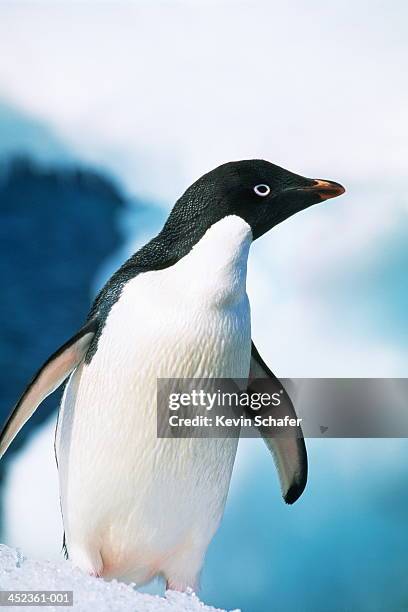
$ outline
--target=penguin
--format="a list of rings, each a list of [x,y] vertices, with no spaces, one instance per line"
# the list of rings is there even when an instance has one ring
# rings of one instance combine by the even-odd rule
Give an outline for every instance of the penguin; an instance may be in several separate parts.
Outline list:
[[[197,589],[206,551],[222,519],[238,443],[237,438],[157,438],[156,395],[158,378],[231,378],[248,380],[248,389],[256,392],[258,379],[277,380],[258,352],[251,338],[250,306],[246,290],[247,260],[252,242],[292,215],[324,200],[341,195],[345,190],[339,183],[306,178],[262,159],[230,162],[217,167],[194,182],[176,202],[159,234],[129,258],[113,275],[97,296],[83,327],[45,362],[16,404],[0,435],[0,457],[4,454],[11,442],[44,399],[66,381],[57,422],[55,442],[66,553],[72,563],[93,576],[130,580],[141,586],[156,576],[164,577],[168,588],[178,590]],[[291,505],[301,496],[307,481],[307,452],[300,427],[294,437],[269,437],[267,428],[260,432],[276,462],[284,501]],[[298,417],[285,390],[286,412],[292,417]]]

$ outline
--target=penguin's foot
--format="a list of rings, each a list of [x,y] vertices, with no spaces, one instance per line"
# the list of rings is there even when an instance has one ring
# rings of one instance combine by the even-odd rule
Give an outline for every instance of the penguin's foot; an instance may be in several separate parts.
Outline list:
[[[96,571],[91,571],[90,570],[89,575],[93,577],[100,578],[101,576],[101,574]]]
[[[198,581],[196,578],[192,580],[184,580],[167,578],[166,583],[166,591],[171,590],[181,592],[185,592],[190,590],[194,592],[198,591]]]
[[[186,592],[189,588],[196,593],[199,588],[199,578],[202,566],[204,556],[202,547],[193,546],[191,542],[195,542],[192,535],[190,540],[177,550],[173,550],[172,553],[164,563],[161,572],[166,580],[166,589],[182,592]]]
[[[98,578],[103,576],[104,570],[103,561],[99,551],[93,550],[92,553],[74,545],[69,547],[69,557],[72,563],[90,575]]]

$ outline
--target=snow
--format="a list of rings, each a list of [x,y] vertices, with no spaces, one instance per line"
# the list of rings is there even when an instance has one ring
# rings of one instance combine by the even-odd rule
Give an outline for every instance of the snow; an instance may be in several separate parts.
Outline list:
[[[11,548],[5,545],[0,545],[0,590],[72,590],[74,594],[74,606],[66,609],[78,612],[126,612],[226,612],[215,608],[204,605],[193,592],[181,593],[174,591],[166,591],[165,598],[138,592],[130,585],[114,580],[108,582],[100,578],[90,577],[67,561],[52,562],[48,561],[41,561],[25,558],[20,550]],[[58,612],[65,608],[50,606],[44,607],[32,606],[30,610],[45,610]],[[17,606],[9,609],[17,611],[24,608]]]

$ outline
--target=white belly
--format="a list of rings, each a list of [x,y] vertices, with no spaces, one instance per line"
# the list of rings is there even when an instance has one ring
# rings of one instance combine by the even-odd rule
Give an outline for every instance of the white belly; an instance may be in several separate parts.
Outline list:
[[[57,448],[63,517],[68,549],[73,562],[94,573],[101,573],[105,576],[126,576],[139,583],[161,572],[178,586],[190,586],[201,567],[204,554],[223,513],[236,451],[237,439],[158,439],[156,435],[156,379],[162,377],[227,377],[248,378],[251,340],[249,306],[245,288],[246,256],[250,241],[246,224],[240,219],[241,253],[215,270],[215,276],[197,276],[188,284],[184,284],[193,266],[195,273],[204,274],[195,264],[202,262],[198,248],[170,269],[142,274],[126,284],[119,301],[113,306],[100,338],[97,351],[89,365],[81,365],[71,377],[63,398],[57,436]]]

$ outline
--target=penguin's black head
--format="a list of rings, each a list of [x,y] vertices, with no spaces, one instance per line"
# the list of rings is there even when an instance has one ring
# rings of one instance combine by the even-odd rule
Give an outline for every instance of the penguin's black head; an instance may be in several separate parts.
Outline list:
[[[342,194],[345,190],[340,184],[330,181],[305,178],[264,160],[245,160],[223,164],[204,175],[188,188],[176,204],[168,221],[177,219],[182,226],[200,226],[205,230],[227,215],[236,215],[242,217],[251,227],[254,239],[259,237],[279,223],[296,213],[314,204]]]
[[[194,245],[198,243],[210,227],[227,216],[234,215],[243,218],[252,229],[253,239],[256,239],[275,226],[294,214],[314,204],[342,194],[345,190],[340,184],[331,181],[310,179],[293,173],[264,160],[244,160],[224,164],[204,175],[189,187],[174,206],[161,232],[138,252],[124,266],[129,268],[146,269],[160,269],[174,264],[188,253]]]

